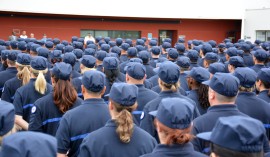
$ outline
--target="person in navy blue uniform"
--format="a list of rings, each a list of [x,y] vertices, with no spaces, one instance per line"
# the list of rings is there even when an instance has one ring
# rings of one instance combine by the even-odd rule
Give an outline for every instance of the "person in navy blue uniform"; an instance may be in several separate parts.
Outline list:
[[[13,50],[10,50],[6,53],[7,57],[7,62],[8,68],[5,70],[0,72],[0,96],[2,95],[2,91],[4,87],[5,82],[10,79],[11,79],[16,76],[17,72],[16,64],[17,54],[18,54],[17,51]]]
[[[137,101],[138,105],[135,111],[133,112],[132,113],[136,119],[135,122],[138,126],[140,123],[140,117],[143,116],[142,113],[144,106],[149,102],[154,99],[158,96],[158,94],[146,88],[145,88],[144,84],[143,84],[146,77],[146,71],[145,67],[142,64],[134,62],[133,63],[129,63],[126,68],[126,83],[131,84],[135,84],[138,88],[138,94]]]
[[[80,150],[78,157],[94,156],[97,157],[118,157],[122,156],[137,157],[144,154],[152,152],[152,151],[156,145],[156,142],[154,138],[133,123],[132,114],[131,112],[135,110],[137,106],[138,89],[135,85],[131,85],[124,83],[115,83],[112,87],[109,96],[109,109],[112,119],[107,122],[105,126],[95,131],[90,133],[84,140],[81,145]]]
[[[179,55],[177,50],[174,48],[170,48],[166,50],[167,52],[167,59],[172,62],[176,62],[177,59]]]
[[[77,107],[81,104],[81,100],[77,97],[77,93],[76,91],[70,82],[72,72],[72,68],[70,64],[62,63],[56,63],[51,71],[52,80],[52,84],[54,88],[53,92],[37,100],[31,110],[30,120],[29,125],[29,130],[34,131],[46,133],[55,136],[59,123],[64,113],[65,113],[70,109]]]
[[[154,46],[150,49],[151,55],[151,56],[149,64],[154,68],[156,68],[156,65],[158,61],[160,53],[161,52],[160,47],[156,46]]]
[[[40,56],[36,56],[31,60],[30,64],[31,68],[30,70],[31,74],[31,78],[28,84],[25,85],[17,89],[16,93],[15,94],[13,103],[15,107],[16,117],[16,124],[22,128],[24,130],[28,130],[28,124],[32,107],[34,102],[38,99],[46,95],[52,91],[52,86],[46,82],[44,74],[46,74],[48,70],[47,69],[47,63],[46,58]]]
[[[209,68],[210,65],[218,61],[218,55],[212,52],[209,52],[205,54],[203,65],[204,65],[204,68]]]
[[[146,70],[146,74],[147,78],[148,79],[155,75],[155,71],[154,73],[153,68],[149,63],[150,59],[150,53],[147,51],[142,51],[138,53],[138,56],[141,60],[142,58],[143,64]]]
[[[120,63],[124,63],[124,62],[128,61],[128,55],[127,51],[130,46],[128,43],[122,43],[120,48],[122,49],[120,57]]]
[[[52,64],[53,65],[58,62],[62,62],[62,51],[60,50],[56,50],[56,49],[52,51],[50,55],[50,60]]]
[[[196,107],[196,103],[192,100],[182,95],[178,92],[179,84],[180,70],[178,66],[172,62],[166,61],[160,65],[158,73],[159,79],[159,86],[161,87],[161,91],[156,99],[152,100],[153,101],[148,102],[144,108],[143,113],[144,116],[141,117],[141,122],[140,127],[149,133],[158,140],[158,136],[153,123],[154,119],[149,113],[149,112],[157,110],[160,103],[162,99],[170,97],[171,98],[177,97],[183,99],[184,99],[190,102],[194,105],[194,118],[198,117],[200,115],[198,110]]]
[[[104,126],[106,122],[110,119],[110,116],[107,105],[101,97],[104,93],[106,89],[105,84],[105,77],[103,73],[94,70],[90,70],[85,72],[82,78],[82,93],[84,97],[84,100],[81,105],[65,113],[60,122],[59,127],[56,132],[56,136],[58,143],[58,157],[66,157],[66,153],[68,157],[77,157],[79,148],[82,141],[89,133],[98,129]]]
[[[197,137],[211,142],[211,157],[220,157],[218,156],[227,157],[263,157],[263,142],[265,135],[265,131],[262,123],[255,119],[249,117],[237,116],[232,116],[230,117],[222,117],[218,119],[212,131],[210,132],[206,132],[198,134]]]
[[[81,49],[77,49],[77,48],[73,50],[72,53],[74,53],[77,59],[75,65],[74,66],[74,70],[80,72],[78,73],[82,72],[80,70],[80,63],[81,65],[80,60],[81,59],[83,55],[83,51]]]
[[[177,66],[178,65],[180,69],[180,87],[184,88],[182,89],[186,91],[186,93],[188,93],[190,89],[189,89],[186,77],[187,77],[187,73],[186,75],[185,71],[188,71],[190,66],[190,59],[188,57],[182,56],[183,57],[179,57],[176,62]]]
[[[226,69],[225,71],[225,65],[222,63],[219,62],[217,63],[210,64],[209,68],[208,66],[208,70],[210,73],[210,80],[214,74],[218,72],[223,73],[225,73]]]
[[[208,101],[208,86],[207,86],[201,83],[208,80],[209,80],[210,76],[210,72],[209,72],[205,69],[201,67],[194,67],[191,71],[185,72],[188,74],[187,79],[188,85],[190,90],[188,96],[191,99],[195,102],[196,102],[197,107],[201,115],[205,114],[210,105]]]
[[[248,116],[243,113],[239,111],[235,103],[236,98],[238,93],[238,90],[240,86],[239,79],[232,75],[233,74],[225,73],[216,73],[210,80],[203,82],[205,84],[209,86],[208,95],[208,99],[211,107],[208,108],[207,113],[204,114],[197,118],[193,121],[193,127],[192,132],[195,136],[200,133],[204,132],[208,132],[212,130],[213,129],[216,122],[219,117],[240,116]],[[209,153],[208,146],[209,148],[209,143],[200,139],[196,138],[192,141],[195,149],[196,150],[200,152]],[[269,152],[269,146],[268,142],[265,141],[265,152]]]
[[[189,102],[180,98],[164,98],[161,102],[157,111],[150,112],[150,114],[156,117],[156,123],[158,135],[160,140],[160,144],[156,146],[152,153],[143,155],[142,157],[180,157],[178,156],[185,157],[206,157],[206,155],[200,153],[195,151],[191,143],[192,135],[190,134],[192,125],[193,117],[194,106]]]
[[[163,57],[167,58],[167,53],[166,49],[171,48],[171,43],[164,41],[163,42],[161,46],[162,50],[161,48],[161,52],[160,56]]]
[[[153,76],[149,79],[147,79],[152,85],[152,87],[158,86],[158,78],[159,78],[157,74]],[[156,64],[156,68],[154,68],[154,72],[158,73],[157,72],[161,63],[164,63],[162,62],[167,61],[167,58],[161,57],[159,58],[158,59]]]
[[[270,124],[270,104],[259,98],[256,95],[253,91],[257,77],[257,73],[253,70],[247,67],[243,67],[245,68],[237,68],[233,74],[235,76],[240,80],[240,85],[239,92],[237,97],[236,102],[238,108],[241,112],[246,114],[253,118],[254,118],[262,122],[263,124],[268,125]],[[270,139],[270,135],[268,130],[267,134]]]
[[[1,55],[0,72],[5,71],[8,66],[7,63],[7,55],[9,51],[10,50],[6,50],[5,46],[3,49],[1,46],[1,51],[0,49]]]
[[[203,44],[200,50],[199,54],[201,58],[199,58],[198,63],[199,66],[204,67],[204,65],[205,55],[210,52],[212,52],[212,46],[210,44],[206,43],[204,44]]]
[[[182,43],[178,43],[175,47],[178,52],[179,56],[180,57],[186,56],[184,54],[186,51],[185,45]]]
[[[190,58],[190,70],[194,67],[198,67],[199,66],[197,62],[199,57],[199,53],[195,50],[189,50],[187,54],[187,57]]]
[[[220,43],[219,45],[218,43],[218,52],[219,62],[223,63],[223,65],[226,61],[225,53],[226,45],[224,43]]]
[[[29,131],[27,132],[22,132],[16,133],[7,137],[3,139],[2,149],[0,153],[0,156],[21,157],[56,157],[57,153],[56,149],[57,147],[57,141],[54,137],[42,133],[38,133]]]
[[[264,66],[265,61],[267,61],[269,57],[269,52],[266,52],[266,51],[262,49],[260,49],[256,50],[253,54],[253,56],[254,66],[250,68],[252,69],[258,73],[262,68],[266,68],[265,64]]]
[[[18,71],[17,76],[18,77],[12,77],[14,78],[10,79],[5,83],[1,98],[1,100],[4,100],[8,102],[13,103],[15,93],[18,88],[28,83],[30,79],[30,66],[31,56],[28,54],[21,53],[17,55],[16,66]]]
[[[245,43],[243,43],[242,45],[241,43],[241,48],[244,52],[243,57],[245,64],[247,67],[252,67],[254,64],[253,57],[251,53],[250,52],[251,46],[249,44]]]
[[[76,58],[77,59],[74,53],[65,53],[63,57],[63,62],[71,65],[72,66],[71,79],[73,79],[81,76],[81,74],[77,71],[74,69],[74,66],[76,62]]]
[[[270,69],[268,68],[262,68],[259,72],[257,77],[256,84],[256,88],[258,92],[259,92],[258,97],[269,103],[270,103],[270,94],[269,90],[270,88]]]
[[[95,56],[97,60],[96,61],[96,70],[103,72],[103,61],[106,56],[107,58],[107,54],[109,54],[105,51],[99,50],[101,51],[97,51]]]
[[[122,73],[124,73],[124,69],[126,65],[130,62],[129,60],[133,58],[136,58],[137,56],[138,50],[136,48],[132,47],[131,47],[127,49],[127,52],[128,60],[124,62],[119,65],[120,71]]]
[[[241,67],[245,67],[245,64],[243,58],[239,56],[233,56],[232,58],[231,56],[228,62],[228,71],[229,73],[233,73],[234,72],[236,68]]]

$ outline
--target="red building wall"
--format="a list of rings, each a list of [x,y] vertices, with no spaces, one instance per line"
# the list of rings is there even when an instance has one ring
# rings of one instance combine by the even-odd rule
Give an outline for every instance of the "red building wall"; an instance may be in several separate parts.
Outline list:
[[[141,31],[141,36],[146,38],[148,33],[152,33],[153,37],[158,38],[159,34],[159,30],[174,30],[174,42],[180,34],[186,36],[186,40],[194,39],[198,39],[207,41],[212,39],[220,42],[227,37],[226,34],[229,31],[236,31],[237,35],[236,40],[240,38],[241,24],[241,20],[211,20],[189,19],[181,19],[181,22],[177,23],[172,23],[164,21],[151,23],[146,21],[132,22],[110,22],[105,20],[101,21],[88,20],[84,18],[69,18],[65,17],[61,18],[57,17],[49,17],[29,16],[25,15],[19,16],[16,15],[12,16],[0,16],[0,39],[7,40],[13,29],[26,30],[28,37],[32,33],[34,33],[37,39],[41,39],[44,33],[50,38],[58,37],[62,40],[70,40],[72,36],[80,36],[80,30],[83,29],[106,30],[134,30]]]

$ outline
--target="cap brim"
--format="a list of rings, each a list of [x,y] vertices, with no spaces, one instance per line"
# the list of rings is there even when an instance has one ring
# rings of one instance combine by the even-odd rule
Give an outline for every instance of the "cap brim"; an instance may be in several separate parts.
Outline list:
[[[203,82],[202,83],[202,84],[207,85],[209,86],[210,82],[210,80],[208,80]]]
[[[103,96],[106,98],[109,98],[110,94],[107,94]]]
[[[212,134],[212,132],[203,132],[205,133],[200,133],[196,135],[196,137],[207,141],[210,141],[210,138]]]
[[[149,114],[155,117],[156,117],[157,113],[157,111],[158,110],[149,112]]]

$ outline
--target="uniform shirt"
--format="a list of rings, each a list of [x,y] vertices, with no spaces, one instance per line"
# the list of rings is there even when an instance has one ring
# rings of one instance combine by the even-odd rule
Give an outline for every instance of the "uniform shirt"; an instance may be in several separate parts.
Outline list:
[[[258,95],[258,98],[262,99],[267,102],[270,103],[270,96],[268,96],[268,94],[269,90],[265,90],[261,91]]]
[[[11,79],[10,79],[7,81],[6,82],[2,91],[1,101],[2,100],[12,103],[13,103],[14,97],[16,90],[22,86],[22,80],[21,80],[16,77],[15,77]]]
[[[17,71],[16,67],[9,67],[4,71],[0,72],[0,97],[2,93],[2,88],[3,88],[6,81],[16,76],[17,72]]]
[[[198,95],[196,90],[190,90],[189,94],[187,96],[195,102],[199,111],[201,115],[205,114],[207,111],[207,109],[204,109],[200,104]]]
[[[73,68],[74,68],[74,70],[80,73],[81,72],[80,65],[80,61],[76,60],[76,61]]]
[[[200,66],[196,63],[190,63],[190,70],[194,67],[198,67]]]
[[[180,79],[180,87],[182,87],[184,91],[189,91],[188,82],[187,84],[187,79],[186,79],[188,75],[185,73],[181,73],[180,76],[179,81]]]
[[[224,64],[226,62],[226,58],[225,53],[218,53],[218,60],[219,58],[218,62],[220,62]]]
[[[144,64],[144,66],[146,70],[147,79],[151,78],[153,76],[157,74],[153,71],[153,67],[148,64]]]
[[[158,58],[151,58],[149,62],[150,66],[153,66],[151,67],[156,68],[156,65],[158,61]]]
[[[121,54],[119,58],[120,62],[120,63],[124,63],[124,62],[128,61],[128,57],[127,54]]]
[[[82,78],[82,76],[72,79],[71,83],[72,83],[74,87],[77,92],[79,97],[82,98],[83,98],[83,96],[81,92]]]
[[[159,78],[157,74],[148,79],[147,80],[152,83],[152,87],[154,87],[158,85],[158,80]]]
[[[91,132],[103,127],[110,118],[110,114],[109,113],[107,104],[105,103],[103,99],[98,98],[94,99],[87,99],[83,101],[81,105],[65,113],[60,122],[59,127],[56,132],[56,136],[58,143],[58,153],[65,154],[69,151],[68,156],[69,157],[74,157],[78,155],[77,152],[83,139],[84,138]]]
[[[119,65],[119,68],[121,73],[125,73],[125,70],[124,70],[127,65],[130,61],[128,60],[124,62]]]
[[[266,68],[266,66],[262,64],[256,64],[250,68],[252,69],[256,72],[258,73],[262,68]]]
[[[208,157],[205,155],[195,151],[192,144],[189,142],[190,143],[182,144],[183,145],[179,144],[169,145],[160,144],[156,146],[152,153],[148,154],[146,154],[140,157]]]
[[[204,62],[205,58],[198,58],[198,63],[197,64],[202,67],[204,67]]]
[[[156,86],[151,89],[151,90],[155,92],[156,93],[160,93],[161,91],[161,87],[160,89],[159,85]],[[185,91],[182,87],[179,87],[178,91],[181,95],[186,96],[187,95]]]
[[[29,129],[30,131],[34,131],[41,132],[49,134],[53,136],[55,136],[59,123],[64,113],[60,111],[58,107],[54,104],[53,95],[53,93],[51,93],[37,100],[32,108],[32,112],[30,116]],[[80,105],[82,101],[79,97],[70,109],[74,108]]]
[[[138,88],[138,94],[137,101],[138,105],[136,111],[133,111],[133,114],[136,120],[135,124],[136,123],[138,126],[140,123],[140,118],[144,107],[147,103],[151,101],[157,97],[158,97],[158,94],[146,88],[145,88],[143,84],[138,84],[136,85]]]
[[[98,65],[96,66],[96,70],[99,70],[97,71],[103,72],[103,65],[101,64],[102,65]]]
[[[186,100],[193,104],[195,108],[194,109],[194,118],[200,116],[199,112],[194,101],[190,99],[189,98],[182,95],[178,92],[168,91],[164,91],[160,92],[158,97],[155,99],[146,104],[146,105],[143,110],[144,117],[143,115],[141,118],[141,120],[140,127],[146,131],[154,137],[155,137],[158,142],[159,140],[157,133],[153,124],[154,117],[149,114],[149,112],[157,110],[162,99],[167,98],[181,98]]]
[[[117,133],[116,132],[116,128],[117,126],[113,120],[111,120],[106,123],[106,125],[98,130],[91,133],[85,138],[82,144],[80,149],[80,153],[78,157],[137,157],[144,154],[152,152],[155,146],[156,146],[156,142],[154,138],[152,137],[146,132],[135,125],[134,126],[133,132],[129,143],[125,143],[121,142]]]
[[[244,53],[243,55],[243,59],[246,66],[247,67],[252,67],[254,64],[253,60],[253,56],[249,53]]]
[[[50,93],[53,89],[53,87],[49,84],[47,82],[46,89],[47,89],[45,93],[43,95],[36,91],[34,86],[35,82],[36,79],[30,79],[29,83],[17,89],[17,90],[14,97],[14,102],[13,102],[15,109],[15,114],[23,117],[23,119],[27,122],[29,122],[30,115],[31,113],[31,109],[33,105],[34,102],[38,99]]]
[[[73,69],[71,73],[71,78],[73,79],[81,76],[81,74],[77,71]]]

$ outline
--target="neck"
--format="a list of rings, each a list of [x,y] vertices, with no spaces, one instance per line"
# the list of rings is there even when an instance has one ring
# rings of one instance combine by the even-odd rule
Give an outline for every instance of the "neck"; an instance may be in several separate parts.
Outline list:
[[[97,99],[101,98],[101,95],[97,95],[87,94],[82,95],[84,96],[84,100],[89,99]]]
[[[235,102],[214,102],[209,104],[211,105],[209,106],[215,106],[227,104],[226,105],[228,104],[229,105],[235,105]]]

